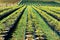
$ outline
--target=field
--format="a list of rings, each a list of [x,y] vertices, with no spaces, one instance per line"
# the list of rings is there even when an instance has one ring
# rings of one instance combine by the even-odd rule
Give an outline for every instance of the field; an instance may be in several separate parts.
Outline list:
[[[0,7],[0,40],[60,40],[60,4],[59,6],[60,3],[50,2],[41,2],[43,1],[39,2],[35,2],[31,1],[30,2],[26,1],[23,1],[17,5],[16,5],[9,7],[11,6],[7,7],[4,8]]]

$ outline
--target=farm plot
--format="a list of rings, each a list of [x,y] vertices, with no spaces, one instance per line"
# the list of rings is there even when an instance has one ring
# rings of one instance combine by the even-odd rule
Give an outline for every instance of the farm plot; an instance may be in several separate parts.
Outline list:
[[[4,8],[0,9],[0,40],[60,40],[60,11],[59,13],[60,9],[59,10],[60,7],[55,7],[49,6],[51,7],[47,6],[42,6],[38,3],[30,3],[29,1],[29,4],[25,3],[18,4],[20,5],[18,6],[13,7],[9,7],[2,9]]]

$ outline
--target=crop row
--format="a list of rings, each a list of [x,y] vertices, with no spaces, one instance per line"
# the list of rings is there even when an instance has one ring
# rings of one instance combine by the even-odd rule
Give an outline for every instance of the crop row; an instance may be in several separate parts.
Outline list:
[[[13,31],[12,38],[9,40],[24,40],[25,38],[24,34],[25,36],[25,32],[27,21],[26,23],[27,19],[27,9],[26,7],[25,11],[24,11],[22,16],[20,20],[19,18],[19,21],[14,32]]]
[[[32,20],[31,18],[32,22],[32,26],[34,30],[33,29],[34,33],[33,31],[34,37],[34,39],[37,40],[47,40],[47,38],[43,31],[40,27],[39,20],[37,16],[37,12],[34,10],[33,10],[31,6],[29,6],[30,10],[29,9],[31,16]],[[40,17],[39,16],[39,18],[40,18]]]
[[[17,10],[21,7],[23,7],[23,5],[20,6],[11,8],[12,9],[6,10],[0,13],[0,20],[1,20],[6,17],[8,16]]]
[[[20,8],[12,14],[10,15],[0,22],[0,36],[6,36],[5,33],[6,35],[8,31],[9,33],[10,27],[11,29],[17,19],[19,14],[24,10],[25,6],[21,7],[23,8]]]
[[[33,6],[34,10],[35,8],[37,12],[38,11],[39,14],[42,15],[42,16],[46,21],[52,28],[53,30],[53,27],[55,31],[56,29],[59,33],[60,31],[60,22],[55,19],[49,15],[45,12],[44,12],[41,10]]]
[[[59,36],[52,30],[50,28],[45,22],[42,18],[42,16],[40,15],[39,17],[39,14],[40,13],[41,14],[44,14],[42,13],[41,13],[40,12],[41,11],[37,10],[38,9],[33,6],[34,9],[38,11],[39,12],[38,14],[37,12],[36,15],[37,19],[36,19],[37,21],[38,18],[39,22],[38,26],[40,27],[47,37],[48,40],[57,40],[58,39],[59,40]],[[36,25],[36,24],[35,23],[35,25]],[[52,38],[52,36],[53,36],[53,37]]]
[[[26,39],[27,40],[34,40],[34,31],[32,19],[31,15],[31,11],[29,6],[27,6],[27,11],[28,9],[27,14],[28,12],[27,19],[27,23],[25,36],[27,37],[25,37]]]
[[[20,6],[10,7],[8,8],[6,10],[4,9],[4,11],[1,12],[0,14],[2,17],[0,17],[0,20],[2,18],[3,20],[0,21],[0,39],[1,37],[4,37],[5,40],[60,40],[59,37],[60,37],[60,21],[57,21],[60,20],[60,14],[57,13],[56,12],[52,12],[56,10],[53,10],[54,8],[53,9],[52,8],[51,9],[47,7],[43,7],[39,5],[39,7],[38,6],[35,6],[35,3],[34,6],[33,5],[28,5],[27,6],[23,4],[23,5],[20,5]],[[54,18],[57,17],[57,19]],[[17,10],[15,10],[16,8]],[[55,9],[58,10],[58,9]],[[57,19],[59,19],[57,20]],[[32,3],[33,4],[33,3]],[[37,4],[36,4],[37,5]],[[13,11],[14,10],[14,11]],[[11,11],[12,11],[12,12]],[[50,15],[51,14],[51,15]],[[3,18],[4,18],[4,19]]]
[[[53,17],[59,21],[60,21],[60,14],[57,13],[50,10],[52,7],[50,9],[47,7],[43,7],[39,6],[38,8],[36,5],[37,8],[45,12]]]

